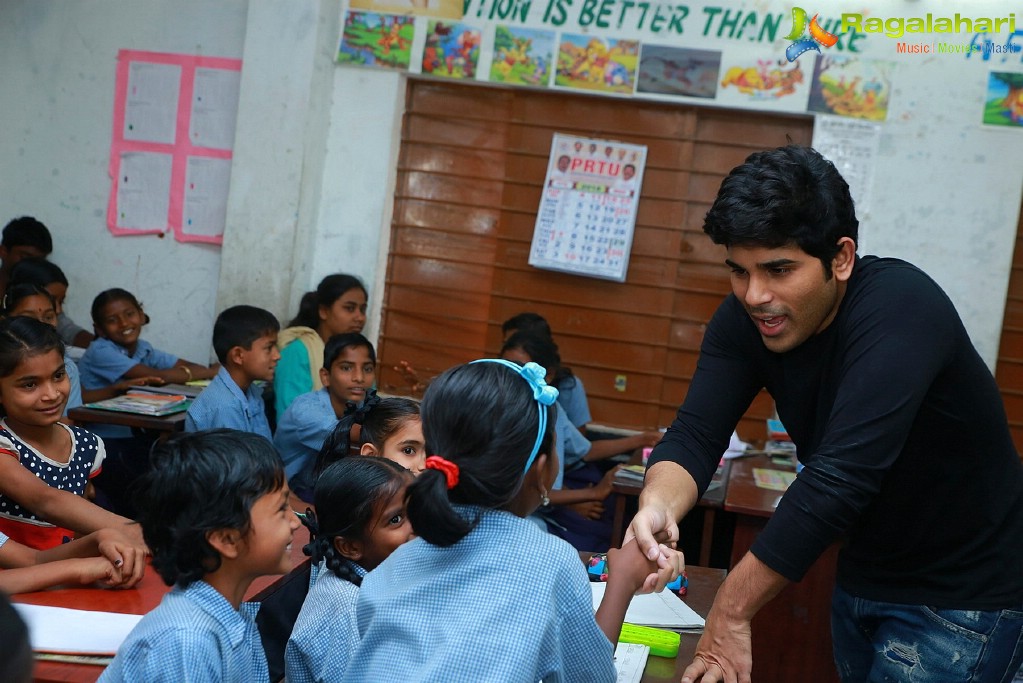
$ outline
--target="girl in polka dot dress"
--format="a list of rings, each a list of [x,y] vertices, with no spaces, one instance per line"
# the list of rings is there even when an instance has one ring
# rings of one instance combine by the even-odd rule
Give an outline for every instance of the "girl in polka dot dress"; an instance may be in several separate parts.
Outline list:
[[[53,327],[37,320],[19,316],[0,321],[0,407],[4,416],[0,420],[0,532],[20,543],[40,550],[54,547],[74,537],[103,528],[113,528],[142,546],[136,525],[93,504],[84,497],[89,480],[99,472],[104,456],[103,442],[90,432],[59,422],[68,396],[69,384],[63,361],[63,344]]]

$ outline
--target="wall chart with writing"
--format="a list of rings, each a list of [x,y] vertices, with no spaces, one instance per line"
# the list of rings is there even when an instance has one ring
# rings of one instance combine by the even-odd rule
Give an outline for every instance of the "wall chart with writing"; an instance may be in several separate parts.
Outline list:
[[[535,267],[623,282],[626,277],[646,156],[646,146],[554,134],[549,162],[530,252],[529,264]]]

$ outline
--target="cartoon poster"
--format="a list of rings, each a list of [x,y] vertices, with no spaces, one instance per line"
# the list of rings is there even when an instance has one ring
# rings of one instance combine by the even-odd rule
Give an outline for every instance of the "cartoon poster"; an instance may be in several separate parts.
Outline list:
[[[717,91],[717,84],[721,61],[721,51],[697,50],[656,45],[642,45],[637,88],[637,92],[706,98],[713,98]]]
[[[632,40],[622,40],[592,36],[563,34],[560,43],[555,83],[560,86],[609,93],[633,94],[640,42]]]
[[[891,75],[895,65],[891,62],[868,60],[860,58],[822,54],[818,56],[815,64],[808,103],[808,110],[824,114],[831,114],[882,122],[886,119],[891,88]]]
[[[1017,72],[998,72],[992,71],[989,76],[983,116],[983,123],[989,125],[1012,126],[1018,127],[1023,126],[1023,73]]]
[[[460,20],[463,16],[463,0],[350,0],[349,4],[352,9],[367,11],[371,13],[383,13],[432,17],[441,19]]]
[[[791,63],[784,59],[764,59],[744,51],[746,56],[722,62],[720,86],[717,93],[716,101],[724,106],[792,112],[805,112],[809,90],[808,86],[814,63],[806,57]]]
[[[645,146],[605,140],[582,138],[555,133],[553,137],[550,156],[528,262],[535,267],[623,282],[626,278],[647,151]]]
[[[553,54],[555,35],[553,31],[521,28],[502,25],[497,25],[495,31],[490,81],[498,83],[544,87],[548,86]]]
[[[462,79],[474,79],[480,54],[481,31],[461,23],[430,21],[424,47],[422,63],[422,74]]]
[[[343,64],[371,66],[401,69],[408,69],[411,57],[410,50],[414,34],[414,18],[401,16],[351,11],[347,13],[336,62]]]

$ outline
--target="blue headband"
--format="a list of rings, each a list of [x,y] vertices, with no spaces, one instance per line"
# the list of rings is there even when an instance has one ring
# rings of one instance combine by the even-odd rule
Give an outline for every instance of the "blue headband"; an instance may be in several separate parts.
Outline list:
[[[528,362],[522,366],[504,359],[482,359],[471,362],[476,363],[488,362],[501,364],[513,370],[527,381],[532,388],[534,400],[538,403],[539,420],[537,436],[529,457],[525,466],[524,472],[528,471],[537,456],[547,424],[547,412],[546,407],[553,405],[558,397],[559,391],[545,382],[546,370],[536,362]]]

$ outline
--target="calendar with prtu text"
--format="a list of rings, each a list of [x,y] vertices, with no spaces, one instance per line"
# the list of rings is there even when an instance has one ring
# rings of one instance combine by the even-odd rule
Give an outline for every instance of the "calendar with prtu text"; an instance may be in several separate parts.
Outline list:
[[[529,260],[531,266],[623,282],[626,277],[646,156],[646,146],[554,134],[544,188],[537,216]]]

